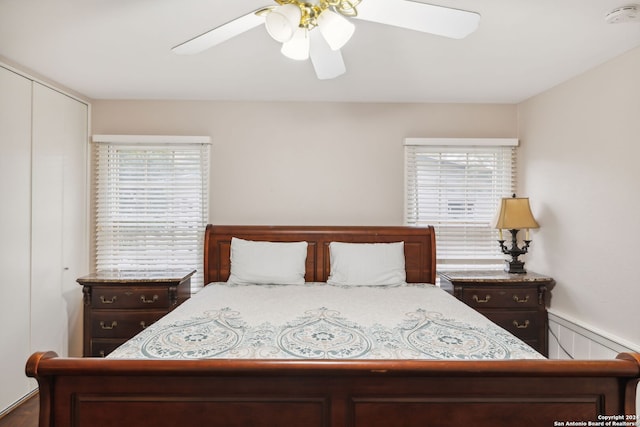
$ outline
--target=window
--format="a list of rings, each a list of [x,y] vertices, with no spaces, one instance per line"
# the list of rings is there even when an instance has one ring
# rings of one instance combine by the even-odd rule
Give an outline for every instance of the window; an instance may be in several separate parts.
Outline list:
[[[508,197],[514,192],[516,184],[515,159],[517,139],[432,139],[410,138],[405,140],[405,183],[406,191],[405,222],[410,225],[434,225],[436,232],[438,269],[447,270],[466,268],[502,268],[504,259],[497,242],[497,231],[490,226],[501,197]]]
[[[192,286],[195,290],[203,285],[203,236],[208,219],[209,137],[167,137],[112,135],[96,135],[93,139],[95,143],[95,237],[96,269],[101,270],[139,270],[152,271],[172,269],[196,269],[197,273],[192,278]]]

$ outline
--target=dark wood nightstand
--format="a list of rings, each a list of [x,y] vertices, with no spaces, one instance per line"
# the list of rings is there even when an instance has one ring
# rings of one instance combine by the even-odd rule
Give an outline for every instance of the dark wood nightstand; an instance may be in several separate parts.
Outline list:
[[[530,272],[525,274],[512,274],[501,271],[461,271],[457,272],[440,273],[442,288],[452,293],[457,298],[478,311],[500,326],[524,341],[543,355],[548,356],[548,319],[547,308],[555,281],[550,277]]]
[[[83,287],[84,298],[83,341],[83,356],[104,357],[114,349],[175,308],[191,296],[190,284],[191,278],[195,271],[169,271],[103,271],[76,279]]]

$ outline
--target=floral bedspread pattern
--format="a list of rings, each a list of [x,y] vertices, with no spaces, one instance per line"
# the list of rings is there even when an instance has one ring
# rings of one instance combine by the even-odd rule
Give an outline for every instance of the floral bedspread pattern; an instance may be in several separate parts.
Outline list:
[[[318,283],[302,285],[271,286],[231,285],[211,284],[174,311],[111,353],[110,358],[159,358],[182,359],[216,358],[403,359],[506,359],[543,358],[537,352],[509,333],[435,286],[413,284],[396,287],[368,287],[344,288]]]

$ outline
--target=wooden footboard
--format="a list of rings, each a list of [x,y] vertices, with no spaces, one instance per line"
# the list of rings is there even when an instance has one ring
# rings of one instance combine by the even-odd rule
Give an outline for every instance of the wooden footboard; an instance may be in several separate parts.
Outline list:
[[[636,389],[640,375],[640,354],[621,353],[616,360],[602,361],[380,361],[236,360],[125,360],[60,358],[49,352],[33,354],[27,363],[26,374],[37,379],[40,387],[40,427],[67,426],[208,426],[293,427],[456,426],[565,426],[572,422],[586,422],[572,425],[634,425]],[[605,424],[608,420],[628,424]]]

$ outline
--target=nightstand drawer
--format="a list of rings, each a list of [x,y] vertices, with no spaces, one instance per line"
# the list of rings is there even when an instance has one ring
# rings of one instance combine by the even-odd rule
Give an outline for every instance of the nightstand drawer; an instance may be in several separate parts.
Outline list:
[[[120,310],[96,310],[91,313],[91,331],[92,337],[99,338],[126,338],[131,337],[140,332],[166,314],[166,310],[150,310],[146,311]]]
[[[479,309],[488,308],[521,308],[536,307],[538,303],[537,287],[508,289],[508,285],[500,288],[490,287],[475,287],[463,290],[462,295],[462,301],[471,307]]]
[[[542,327],[544,327],[540,312],[536,311],[498,311],[484,312],[481,313],[498,325],[525,341],[538,339]]]
[[[111,286],[107,287],[100,287],[94,286],[91,295],[91,307],[95,309],[117,309],[121,308],[134,309],[141,309],[168,308],[170,305],[170,299],[166,287],[146,287],[142,288],[122,287]]]
[[[92,339],[90,343],[90,350],[89,354],[85,354],[85,356],[94,357],[104,357],[128,340],[124,339]]]

